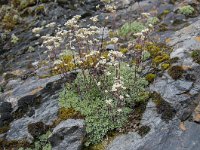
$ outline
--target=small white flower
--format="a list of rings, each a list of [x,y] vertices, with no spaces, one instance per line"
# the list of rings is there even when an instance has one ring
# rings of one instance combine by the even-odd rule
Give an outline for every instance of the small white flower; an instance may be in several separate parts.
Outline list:
[[[106,75],[109,76],[112,74],[109,72],[107,72]]]
[[[97,22],[98,20],[98,15],[95,16],[90,18],[90,20],[94,21],[92,22]]]
[[[122,109],[120,108],[116,110],[120,113],[121,111],[122,113]]]
[[[135,33],[134,36],[142,36],[144,34],[141,32],[137,33]]]
[[[108,93],[108,90],[105,90],[105,93]]]
[[[143,16],[148,18],[151,14],[149,13],[142,13]]]
[[[122,96],[121,94],[119,97],[120,100],[123,100],[124,98],[123,94]]]
[[[116,38],[112,38],[111,41],[111,42],[116,43],[118,42],[118,38],[114,37]]]
[[[112,99],[108,99],[107,101],[106,99],[106,104],[111,105],[112,105],[113,100]]]
[[[151,28],[153,28],[153,25],[151,24],[147,25]]]
[[[101,82],[98,82],[97,85],[100,86],[101,84]]]

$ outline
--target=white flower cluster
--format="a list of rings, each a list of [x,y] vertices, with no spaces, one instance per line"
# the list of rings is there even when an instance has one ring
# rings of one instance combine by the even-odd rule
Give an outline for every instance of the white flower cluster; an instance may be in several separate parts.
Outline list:
[[[32,31],[33,33],[38,34],[42,31],[43,27],[35,27],[37,28],[33,28]]]
[[[119,78],[120,79],[115,79],[115,81],[112,87],[111,91],[114,92],[118,92],[116,91],[123,89],[124,90],[127,88],[124,86],[124,82]]]
[[[79,26],[78,27],[78,22],[81,17],[80,15],[77,15],[75,16],[71,19],[66,22],[65,25],[66,26],[72,28],[78,28]]]

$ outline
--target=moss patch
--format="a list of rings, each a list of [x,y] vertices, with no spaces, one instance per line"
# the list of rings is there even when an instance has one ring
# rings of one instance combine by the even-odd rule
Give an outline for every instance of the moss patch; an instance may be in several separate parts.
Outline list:
[[[175,80],[179,79],[183,76],[184,70],[182,66],[173,66],[169,68],[168,73],[171,77]]]
[[[30,143],[29,143],[26,141],[20,140],[22,141],[8,141],[1,139],[0,140],[0,144],[1,148],[3,148],[7,150],[11,150],[18,149],[22,147],[26,148],[30,147]]]
[[[151,73],[146,75],[146,80],[150,83],[151,83],[155,80],[156,76],[156,74],[153,74]]]
[[[84,118],[82,117],[80,113],[71,108],[65,108],[63,107],[59,109],[58,114],[58,118],[54,121],[54,125],[52,126],[54,126],[58,125],[61,121],[66,120],[71,118],[76,119]]]
[[[151,97],[153,101],[156,105],[158,115],[159,114],[161,114],[161,119],[162,119],[167,122],[169,122],[169,120],[173,119],[176,113],[175,109],[167,102],[161,97],[161,95],[155,92],[151,94]]]

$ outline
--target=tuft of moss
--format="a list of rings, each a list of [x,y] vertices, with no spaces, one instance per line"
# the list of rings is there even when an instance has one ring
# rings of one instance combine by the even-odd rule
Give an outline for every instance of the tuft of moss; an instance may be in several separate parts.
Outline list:
[[[153,63],[155,63],[157,65],[161,63],[170,59],[170,56],[166,53],[161,53],[161,55],[157,56],[153,59]]]
[[[170,64],[169,63],[165,63],[161,65],[161,68],[164,70],[168,69],[170,66]]]
[[[119,51],[124,54],[126,54],[128,51],[128,49],[126,48],[121,48]]]
[[[72,118],[74,119],[83,118],[80,114],[80,113],[71,108],[69,108],[61,107],[58,111],[58,120],[57,118],[54,122],[54,125],[56,125],[60,123],[61,121],[66,120]]]
[[[0,139],[0,145],[3,147],[5,147],[3,148],[9,150],[18,149],[22,147],[26,148],[30,147],[31,144],[24,140],[16,141],[17,140],[9,141],[5,141],[7,140]]]
[[[155,80],[156,76],[156,74],[153,74],[151,73],[146,75],[146,80],[150,83],[151,83]]]
[[[3,23],[3,27],[8,30],[12,30],[15,26],[16,25],[18,24],[17,20],[16,20],[12,17],[14,16],[10,14],[6,14],[3,18],[2,23]]]
[[[196,50],[192,52],[191,56],[196,63],[200,64],[200,50]]]
[[[173,119],[176,113],[175,109],[167,102],[161,97],[161,95],[155,92],[154,91],[151,95],[152,101],[156,104],[156,108],[158,109],[156,109],[158,114],[161,114],[161,119],[165,121],[165,122],[169,122],[172,118]]]
[[[170,10],[167,9],[163,11],[158,17],[160,19],[162,19],[170,13]]]
[[[182,66],[173,66],[169,68],[168,73],[174,80],[176,80],[182,77],[184,72],[184,70]]]
[[[35,8],[34,12],[36,13],[34,14],[39,14],[45,12],[45,6],[43,5],[39,5],[39,6]]]

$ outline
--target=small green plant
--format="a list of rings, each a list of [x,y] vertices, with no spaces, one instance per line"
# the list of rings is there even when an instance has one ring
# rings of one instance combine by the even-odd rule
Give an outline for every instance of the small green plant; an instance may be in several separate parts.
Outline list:
[[[48,138],[50,137],[51,133],[49,130],[48,132],[47,132],[39,137],[37,140],[37,141],[34,142],[34,148],[24,148],[22,147],[17,150],[52,150],[52,146],[51,145],[49,141],[48,143]]]
[[[34,150],[51,150],[51,148],[52,150],[51,145],[48,141],[48,139],[51,134],[51,132],[49,131],[45,134],[41,135],[38,139],[39,140],[34,143],[34,148],[35,146]]]
[[[108,76],[104,75],[96,77],[97,81],[93,80],[96,78],[91,78],[90,73],[79,74],[77,78],[73,84],[67,84],[66,89],[61,93],[59,102],[60,106],[68,108],[72,108],[77,111],[81,113],[85,117],[87,136],[87,140],[86,145],[95,144],[100,142],[108,132],[118,128],[122,127],[127,120],[128,115],[131,111],[131,107],[134,103],[141,102],[145,101],[148,97],[148,93],[145,89],[148,83],[144,78],[141,78],[135,75],[133,70],[125,64],[120,66],[120,74],[123,81],[117,80],[117,84],[116,81],[115,67],[110,67],[107,72],[110,72]]]
[[[19,40],[19,38],[14,34],[13,33],[11,37],[11,41],[13,44],[17,44]]]
[[[140,32],[146,28],[142,23],[135,21],[134,22],[128,23],[126,23],[119,29],[118,34],[121,36],[126,37],[134,34]]]
[[[179,13],[183,14],[187,16],[192,15],[193,14],[195,10],[192,6],[188,5],[186,6],[182,6],[184,7],[179,8]]]
[[[152,24],[152,25],[156,25],[160,20],[156,17],[150,17],[149,19],[148,17],[147,24],[147,25]]]

